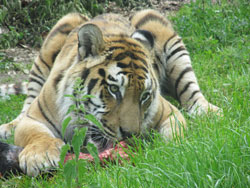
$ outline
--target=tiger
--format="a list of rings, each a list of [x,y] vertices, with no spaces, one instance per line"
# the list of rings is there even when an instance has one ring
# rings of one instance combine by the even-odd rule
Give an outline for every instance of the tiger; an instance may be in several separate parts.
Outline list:
[[[0,126],[0,138],[6,138],[11,134],[11,130],[15,129],[14,140],[16,145],[24,148],[18,157],[20,167],[25,174],[32,176],[36,176],[41,172],[58,166],[62,146],[71,141],[75,128],[88,127],[84,144],[93,143],[101,151],[112,146],[114,142],[128,139],[134,136],[148,135],[155,129],[167,142],[175,136],[183,137],[183,132],[187,127],[185,119],[181,112],[163,96],[168,95],[174,97],[189,114],[197,115],[211,111],[218,113],[221,109],[208,102],[202,94],[192,67],[189,54],[181,38],[174,30],[169,20],[154,9],[140,10],[129,18],[125,18],[121,15],[111,13],[99,15],[91,19],[79,13],[71,13],[61,18],[51,30],[45,40],[31,69],[28,84],[23,86],[19,91],[27,91],[27,96],[23,108],[18,117],[11,122]],[[93,114],[102,125],[102,130],[90,121],[84,124],[78,124],[70,122],[63,137],[62,133],[62,124],[66,118],[70,117],[74,120],[78,119],[74,112],[69,112],[68,109],[73,105],[79,106],[84,104],[88,114]],[[94,96],[83,102],[75,101],[68,97],[70,95],[80,98],[86,95]],[[82,83],[81,94],[75,92],[74,85],[78,78]]]

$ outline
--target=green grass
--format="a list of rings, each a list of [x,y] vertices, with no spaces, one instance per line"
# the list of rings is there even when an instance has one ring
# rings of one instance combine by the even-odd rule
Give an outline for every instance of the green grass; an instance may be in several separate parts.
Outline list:
[[[98,165],[86,164],[82,169],[80,180],[83,187],[207,187],[250,187],[250,80],[250,61],[249,56],[250,48],[249,3],[243,0],[230,3],[222,1],[221,5],[211,5],[207,3],[203,4],[198,2],[184,7],[171,19],[176,25],[176,29],[183,38],[190,52],[193,62],[193,66],[203,92],[209,101],[223,108],[224,116],[218,117],[212,114],[191,119],[186,115],[188,123],[188,129],[185,133],[185,138],[178,143],[173,141],[166,144],[156,136],[152,142],[137,141],[138,153],[129,161],[124,161],[122,165],[109,163],[104,168]],[[25,176],[21,178],[13,177],[6,181],[0,181],[0,187],[65,187],[65,180],[60,170],[52,177],[44,177],[32,178]],[[0,101],[0,123],[8,122],[16,116],[21,108],[23,97],[12,97],[10,101]]]

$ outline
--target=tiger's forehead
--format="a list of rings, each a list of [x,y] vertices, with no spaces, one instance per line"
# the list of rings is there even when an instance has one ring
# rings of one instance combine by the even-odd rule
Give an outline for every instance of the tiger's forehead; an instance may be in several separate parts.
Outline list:
[[[142,75],[138,74],[140,73],[133,70],[128,69],[130,68],[125,69],[120,67],[118,63],[116,64],[110,64],[108,67],[107,71],[107,75],[106,80],[109,85],[113,85],[112,84],[120,86],[120,88],[136,87],[139,90],[143,90],[148,88],[151,87],[152,81],[151,81],[149,73],[141,72]]]
[[[129,57],[136,60],[138,59],[142,59],[149,58],[148,51],[140,42],[135,39],[132,38],[124,35],[119,35],[119,38],[118,36],[114,36],[106,37],[104,38],[106,45],[106,49],[105,51],[109,54],[108,58],[111,60],[112,59],[120,60],[126,57]],[[145,62],[144,62],[145,64],[147,63]]]
[[[149,83],[147,83],[150,77],[150,73],[148,70],[150,66],[151,60],[148,51],[144,48],[142,44],[134,39],[127,37],[119,37],[121,38],[112,37],[112,40],[109,41],[108,50],[109,53],[106,57],[106,62],[104,63],[107,68],[108,74],[107,78],[107,82],[108,82],[122,86],[128,86],[137,85],[138,89],[141,88],[141,89],[146,88]]]

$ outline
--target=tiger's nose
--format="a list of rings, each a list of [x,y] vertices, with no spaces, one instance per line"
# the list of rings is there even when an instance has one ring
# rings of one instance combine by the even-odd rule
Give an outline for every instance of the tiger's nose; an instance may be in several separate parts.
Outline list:
[[[123,139],[129,138],[132,137],[133,133],[131,133],[127,131],[125,131],[121,126],[120,128],[120,132]]]

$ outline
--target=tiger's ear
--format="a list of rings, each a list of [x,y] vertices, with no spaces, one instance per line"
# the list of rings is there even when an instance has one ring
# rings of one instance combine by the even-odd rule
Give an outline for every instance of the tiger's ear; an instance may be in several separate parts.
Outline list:
[[[146,30],[137,30],[130,36],[133,38],[141,42],[144,46],[150,50],[154,47],[154,37],[152,33]]]
[[[96,56],[100,54],[100,53],[104,48],[104,44],[103,35],[100,29],[96,25],[92,24],[86,24],[81,27],[78,32],[78,51],[79,59],[82,60],[90,56]]]

